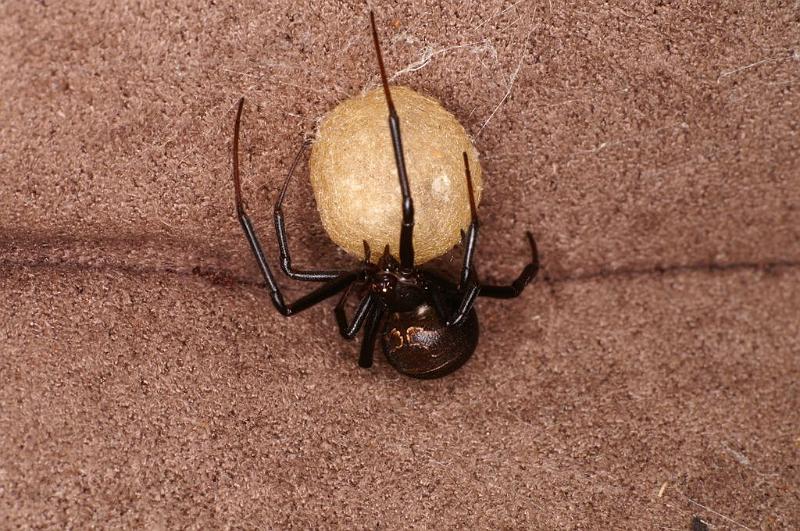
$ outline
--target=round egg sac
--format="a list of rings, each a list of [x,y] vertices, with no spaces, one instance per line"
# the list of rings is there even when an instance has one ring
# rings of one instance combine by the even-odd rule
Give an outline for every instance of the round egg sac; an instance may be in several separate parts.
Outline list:
[[[365,240],[379,254],[388,243],[394,256],[398,258],[400,232],[402,221],[402,198],[388,121],[388,107],[381,88],[340,103],[321,121],[310,159],[310,178],[321,219],[330,238],[348,253],[363,259]],[[416,264],[421,264],[444,254],[460,241],[462,229],[466,230],[471,222],[467,180],[462,153],[467,152],[474,188],[476,203],[481,199],[482,175],[477,153],[463,126],[438,101],[422,95],[407,87],[393,86],[390,90],[399,118],[408,177],[415,210],[414,244]]]

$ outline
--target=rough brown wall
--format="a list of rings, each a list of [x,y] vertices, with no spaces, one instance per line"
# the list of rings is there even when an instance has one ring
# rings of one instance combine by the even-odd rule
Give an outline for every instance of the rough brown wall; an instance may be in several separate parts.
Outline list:
[[[800,290],[799,9],[796,3],[735,1],[722,4],[533,1],[376,4],[391,72],[406,70],[430,52],[427,64],[396,79],[442,101],[476,138],[486,174],[479,271],[498,280],[511,276],[524,258],[523,230],[531,228],[539,240],[544,266],[540,280],[517,301],[480,301],[483,340],[472,362],[446,380],[419,383],[396,375],[380,357],[372,372],[356,368],[357,346],[337,339],[330,302],[287,321],[273,313],[233,214],[229,148],[235,100],[244,94],[243,172],[250,211],[274,254],[269,205],[301,139],[336,102],[378,82],[363,3],[315,2],[164,3],[48,2],[0,3],[0,294],[0,526],[229,526],[400,526],[685,528],[696,514],[719,528],[793,528],[800,525],[799,463]],[[298,179],[287,214],[298,263],[347,263],[322,232],[306,180]]]

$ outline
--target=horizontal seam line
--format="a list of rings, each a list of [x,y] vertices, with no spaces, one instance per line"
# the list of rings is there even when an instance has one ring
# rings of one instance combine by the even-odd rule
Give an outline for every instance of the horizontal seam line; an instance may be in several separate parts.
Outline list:
[[[681,265],[669,265],[635,268],[624,268],[609,270],[602,270],[570,275],[551,275],[544,272],[532,282],[552,285],[593,280],[634,278],[650,276],[654,277],[684,273],[721,273],[743,271],[759,271],[770,272],[780,269],[795,269],[800,267],[800,261],[786,260],[763,262],[734,262],[726,264],[710,263],[700,263]],[[205,268],[198,266],[191,271],[178,268],[141,267],[122,265],[108,265],[96,266],[64,261],[54,262],[46,260],[20,261],[8,260],[0,260],[0,270],[10,270],[22,268],[50,270],[66,270],[78,273],[111,273],[116,272],[138,276],[143,276],[163,274],[184,277],[199,278],[215,285],[235,284],[249,286],[262,286],[264,281],[257,281],[233,275],[228,270]]]

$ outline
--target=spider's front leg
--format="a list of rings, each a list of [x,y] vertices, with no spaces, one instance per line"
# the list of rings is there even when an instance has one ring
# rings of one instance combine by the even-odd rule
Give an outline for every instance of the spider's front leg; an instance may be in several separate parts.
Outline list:
[[[292,315],[310,307],[342,291],[348,286],[359,276],[360,272],[337,272],[335,276],[323,280],[328,280],[324,285],[293,302],[287,304],[284,300],[280,289],[268,264],[252,223],[245,211],[241,191],[238,152],[240,123],[244,100],[244,97],[239,101],[235,125],[233,145],[233,175],[237,216],[259,267],[268,289],[274,306],[282,314],[286,316]]]
[[[345,272],[341,270],[327,270],[317,271],[294,269],[292,266],[282,206],[287,192],[288,186],[297,165],[309,142],[305,141],[298,152],[291,166],[274,207],[274,222],[277,235],[280,254],[280,265],[282,270],[286,275],[295,280],[306,281],[324,281],[333,280]]]
[[[480,296],[503,299],[513,298],[519,296],[527,285],[535,278],[539,270],[540,265],[537,245],[531,231],[526,231],[526,235],[531,249],[531,262],[525,266],[523,270],[515,280],[510,285],[481,285],[480,292]]]
[[[531,232],[526,232],[532,254],[532,260],[512,283],[508,285],[482,285],[476,277],[472,263],[477,244],[479,224],[474,197],[474,193],[467,154],[463,153],[470,203],[472,221],[465,237],[466,245],[459,286],[461,294],[461,302],[446,324],[448,326],[457,326],[465,320],[478,295],[493,298],[513,298],[519,296],[529,282],[535,278],[539,268],[538,250],[535,241]]]

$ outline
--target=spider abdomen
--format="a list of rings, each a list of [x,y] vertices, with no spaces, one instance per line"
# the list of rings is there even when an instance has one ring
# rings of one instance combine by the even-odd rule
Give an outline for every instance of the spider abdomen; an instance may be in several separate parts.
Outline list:
[[[436,378],[454,371],[466,362],[475,350],[479,334],[477,314],[471,309],[466,319],[461,325],[446,327],[431,305],[424,304],[411,311],[390,313],[386,319],[382,336],[382,342],[385,355],[390,364],[401,373],[418,378]]]

